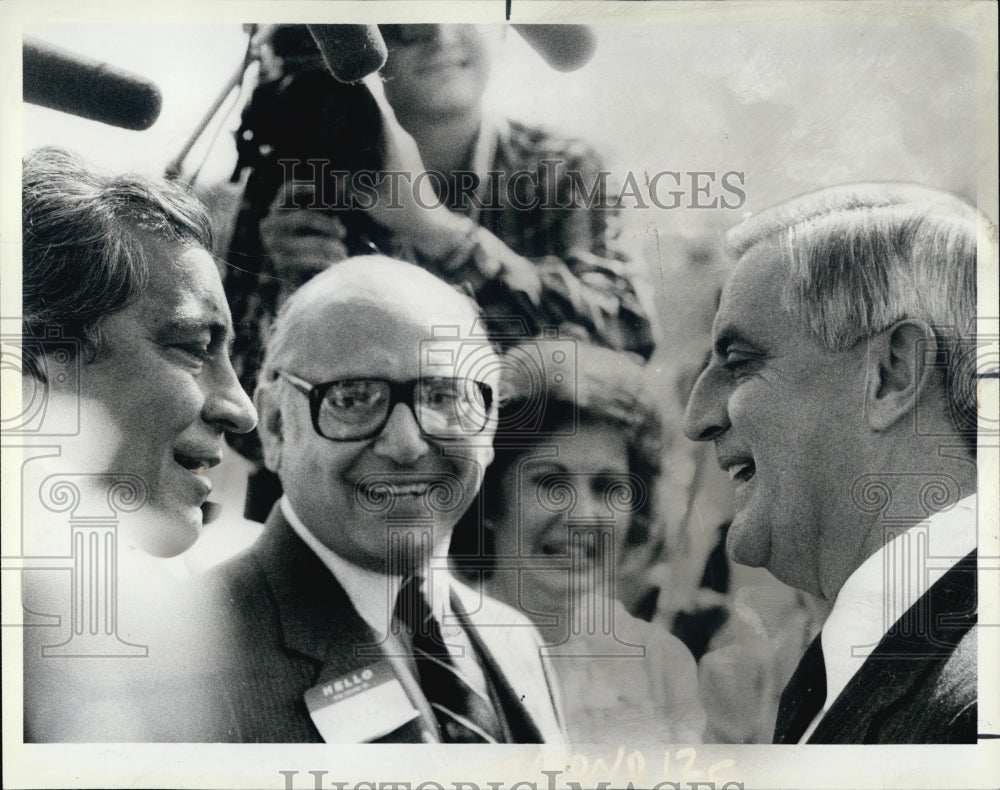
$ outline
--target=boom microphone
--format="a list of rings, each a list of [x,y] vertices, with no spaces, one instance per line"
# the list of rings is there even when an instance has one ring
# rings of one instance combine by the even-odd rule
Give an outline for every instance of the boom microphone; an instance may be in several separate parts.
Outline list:
[[[345,83],[354,83],[383,67],[387,57],[387,47],[376,25],[341,25],[311,25],[307,26],[322,55],[327,67],[336,79]]]
[[[155,122],[161,110],[162,98],[157,86],[139,75],[68,51],[44,42],[25,37],[23,48],[23,101],[118,127],[135,130],[145,130]]]
[[[555,70],[563,72],[573,71],[580,68],[590,61],[596,48],[596,39],[593,32],[589,26],[572,24],[516,24],[511,25],[533,49]]]

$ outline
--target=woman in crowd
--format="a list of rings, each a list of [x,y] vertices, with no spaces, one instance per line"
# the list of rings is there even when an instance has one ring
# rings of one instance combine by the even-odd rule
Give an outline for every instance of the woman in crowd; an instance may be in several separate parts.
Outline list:
[[[562,688],[569,737],[574,744],[598,743],[653,748],[665,743],[700,742],[705,720],[698,702],[695,662],[683,644],[661,627],[632,617],[615,597],[622,573],[628,573],[630,554],[657,539],[656,503],[662,445],[662,420],[643,395],[644,371],[632,356],[586,345],[552,349],[539,346],[512,348],[505,357],[505,384],[493,463],[487,468],[480,500],[469,512],[451,544],[454,562],[471,582],[482,581],[486,592],[530,616],[541,632]]]

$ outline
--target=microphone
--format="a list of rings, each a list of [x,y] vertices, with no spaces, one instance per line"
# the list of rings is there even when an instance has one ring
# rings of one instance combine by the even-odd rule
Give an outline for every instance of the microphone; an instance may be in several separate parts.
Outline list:
[[[161,93],[156,85],[139,75],[31,38],[25,37],[23,49],[23,101],[125,129],[145,130],[155,122],[160,112],[162,103]]]
[[[513,24],[512,26],[533,49],[555,70],[563,72],[573,71],[582,67],[590,61],[596,48],[596,38],[591,28],[587,25],[565,24]]]
[[[353,83],[382,68],[387,59],[387,47],[376,25],[341,25],[311,25],[307,26],[321,53],[327,67],[336,79],[345,83]]]

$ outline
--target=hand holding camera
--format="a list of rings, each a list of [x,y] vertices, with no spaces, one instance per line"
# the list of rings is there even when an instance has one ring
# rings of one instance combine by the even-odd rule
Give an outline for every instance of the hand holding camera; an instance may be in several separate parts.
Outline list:
[[[261,240],[278,274],[316,273],[348,257],[350,253],[346,244],[347,228],[340,217],[332,213],[307,209],[282,210],[279,206],[284,196],[280,192],[259,224]],[[305,206],[313,204],[316,196],[314,184],[300,183],[292,186],[295,204]]]

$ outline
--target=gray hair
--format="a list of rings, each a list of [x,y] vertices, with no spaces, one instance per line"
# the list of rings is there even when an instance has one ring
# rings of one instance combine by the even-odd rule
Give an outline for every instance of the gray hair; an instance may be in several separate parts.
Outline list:
[[[25,373],[45,381],[42,359],[47,344],[41,341],[55,328],[63,337],[79,341],[82,360],[91,363],[100,353],[100,323],[103,318],[128,306],[142,293],[148,281],[148,259],[142,242],[150,237],[173,243],[211,249],[212,233],[208,214],[198,200],[176,184],[130,175],[108,176],[95,172],[73,153],[55,148],[43,148],[32,153],[23,163],[22,209],[23,225],[23,307],[22,336]]]
[[[905,318],[921,319],[933,327],[941,348],[947,395],[954,423],[975,451],[976,401],[974,384],[977,257],[997,256],[996,228],[971,205],[949,193],[913,184],[872,183],[838,186],[801,196],[755,215],[728,232],[728,250],[739,259],[763,241],[778,244],[789,267],[782,295],[782,306],[830,351],[843,351]]]

